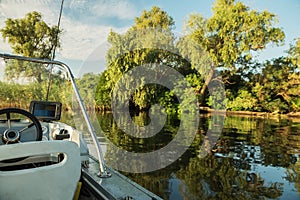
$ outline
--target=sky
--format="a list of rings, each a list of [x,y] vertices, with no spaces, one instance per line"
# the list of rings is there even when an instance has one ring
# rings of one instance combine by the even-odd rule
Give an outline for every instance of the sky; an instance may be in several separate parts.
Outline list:
[[[56,59],[62,61],[71,66],[77,75],[88,72],[102,72],[105,68],[105,55],[109,44],[105,41],[110,30],[121,33],[123,33],[134,24],[134,18],[140,16],[143,10],[150,10],[152,6],[157,6],[166,11],[175,20],[175,31],[177,35],[182,35],[184,22],[190,13],[199,13],[208,19],[212,14],[212,7],[215,0],[188,0],[184,1],[176,0],[77,0],[64,0],[61,22],[61,28],[63,31],[61,37],[61,49],[58,49]],[[277,26],[283,29],[286,35],[285,43],[282,47],[277,47],[269,45],[267,49],[255,55],[258,60],[264,60],[284,56],[286,51],[293,40],[300,37],[300,0],[240,0],[251,9],[259,11],[267,10],[277,15],[279,21]],[[56,25],[58,20],[61,0],[0,0],[0,28],[4,27],[4,23],[7,18],[23,18],[27,12],[36,11],[42,13],[43,19],[51,26]],[[0,38],[0,52],[11,52],[9,45]]]

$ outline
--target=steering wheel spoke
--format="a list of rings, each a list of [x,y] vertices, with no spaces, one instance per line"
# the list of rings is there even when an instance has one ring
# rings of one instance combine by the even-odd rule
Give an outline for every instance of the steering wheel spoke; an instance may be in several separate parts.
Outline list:
[[[10,121],[11,117],[10,119],[10,113],[6,113],[6,117],[9,130],[11,127],[11,119]]]
[[[36,124],[32,123],[22,129],[17,132],[21,133],[26,130],[34,126]]]

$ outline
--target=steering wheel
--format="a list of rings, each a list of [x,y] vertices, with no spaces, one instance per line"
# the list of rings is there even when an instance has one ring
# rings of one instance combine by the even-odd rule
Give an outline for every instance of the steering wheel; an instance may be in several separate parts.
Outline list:
[[[42,140],[42,128],[40,123],[36,117],[34,115],[27,111],[17,108],[6,108],[0,110],[0,136],[1,136],[3,144],[9,144],[23,142],[34,141],[38,141]],[[17,116],[15,115],[23,116],[22,119],[24,116],[30,121],[26,120],[26,121],[19,119],[12,119],[12,116]],[[3,118],[1,115],[6,115],[3,120]],[[0,143],[1,145],[1,140]]]

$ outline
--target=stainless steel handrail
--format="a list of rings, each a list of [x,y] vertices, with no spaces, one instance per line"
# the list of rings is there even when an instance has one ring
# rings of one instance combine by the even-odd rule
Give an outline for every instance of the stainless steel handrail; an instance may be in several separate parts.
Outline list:
[[[88,126],[88,129],[91,135],[93,142],[94,143],[96,147],[97,155],[99,162],[99,169],[100,171],[99,176],[104,178],[106,177],[110,177],[111,175],[107,170],[104,160],[99,141],[98,141],[96,133],[94,128],[89,118],[85,108],[84,103],[78,90],[78,88],[75,82],[75,80],[71,70],[69,66],[62,62],[58,61],[54,61],[47,59],[43,59],[26,57],[20,56],[1,53],[0,54],[0,58],[7,59],[13,59],[26,61],[39,63],[46,64],[52,64],[61,66],[66,72],[69,77],[71,83],[73,88],[81,110],[85,120]]]

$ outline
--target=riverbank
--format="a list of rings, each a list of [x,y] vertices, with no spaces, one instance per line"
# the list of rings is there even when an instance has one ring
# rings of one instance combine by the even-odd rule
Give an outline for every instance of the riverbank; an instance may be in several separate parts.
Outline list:
[[[245,111],[232,111],[228,110],[224,111],[225,110],[219,111],[215,110],[208,107],[199,107],[200,111],[200,114],[209,114],[213,112],[217,112],[218,114],[222,114],[228,116],[233,116],[248,117],[263,118],[282,119],[288,119],[294,122],[300,122],[300,112],[293,112],[284,114],[276,113],[261,112]],[[17,107],[22,108],[29,109],[29,106],[25,106],[23,107],[19,105],[15,104],[11,104],[7,105],[0,105],[0,109],[10,107]],[[110,110],[106,110],[104,111],[100,109],[94,108],[96,112],[102,113],[111,112]],[[65,107],[64,110],[66,111],[70,111],[73,110],[69,107]],[[88,106],[87,110],[93,110],[93,108]]]
[[[212,109],[208,107],[200,107],[200,113],[208,113],[217,112],[223,114],[224,114],[227,116],[233,116],[248,117],[263,118],[282,119],[288,119],[294,122],[300,122],[300,112],[293,112],[284,114],[276,113],[261,112],[245,111],[228,111],[230,110],[222,111],[217,111]]]

